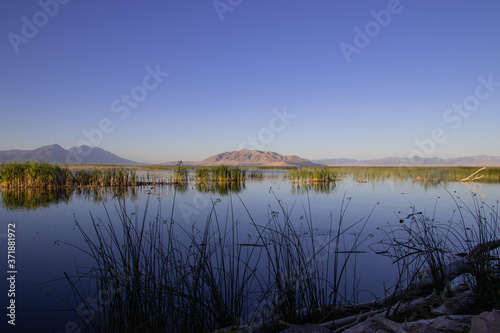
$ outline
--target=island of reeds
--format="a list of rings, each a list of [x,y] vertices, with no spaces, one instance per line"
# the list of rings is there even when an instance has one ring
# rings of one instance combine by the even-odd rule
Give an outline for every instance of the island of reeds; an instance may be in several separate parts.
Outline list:
[[[214,181],[221,182],[237,182],[244,181],[246,174],[246,170],[237,166],[219,165],[221,166],[207,167],[199,167],[195,169],[194,174],[194,179],[200,182]]]
[[[71,170],[66,167],[47,163],[33,162],[28,161],[21,163],[10,163],[6,164],[1,168],[0,175],[0,185],[5,188],[53,188],[76,187],[95,187],[134,186],[138,184],[135,169],[115,168],[107,168],[79,169]]]

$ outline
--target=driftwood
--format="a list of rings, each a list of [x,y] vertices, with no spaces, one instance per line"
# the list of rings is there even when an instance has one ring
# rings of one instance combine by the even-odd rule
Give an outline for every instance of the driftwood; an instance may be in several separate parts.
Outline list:
[[[353,326],[366,319],[375,315],[382,313],[385,310],[377,310],[379,311],[374,311],[366,313],[362,313],[360,314],[347,317],[320,324],[320,325],[329,329],[333,329],[340,328],[345,329],[345,328]]]
[[[387,310],[389,306],[399,304],[399,307],[405,311],[414,311],[425,306],[433,307],[434,302],[438,296],[432,295],[425,298],[414,300],[407,303],[401,303],[402,299],[410,293],[415,293],[425,291],[429,292],[433,290],[436,283],[428,271],[421,280],[405,288],[401,288],[386,296],[366,303],[344,305],[336,309],[337,313],[357,313],[357,314],[323,323],[318,325],[326,328],[340,332],[357,325],[361,322],[373,317],[371,321],[379,324],[385,327],[391,332],[402,332],[402,327],[384,318],[381,314]],[[477,245],[467,253],[443,267],[443,279],[450,281],[461,275],[472,272],[475,266],[475,262],[484,254],[500,247],[500,239]],[[278,316],[269,321],[257,323],[249,326],[239,328],[238,332],[243,333],[274,333],[279,327],[290,326],[285,323],[283,323]],[[455,310],[447,310],[443,304],[447,301],[440,299],[440,304],[429,313],[432,315],[437,315],[454,314]],[[460,297],[451,300],[455,303],[460,303],[465,307],[471,303],[470,293],[464,292]]]
[[[460,180],[458,181],[460,182],[464,182],[477,180],[483,178],[484,175],[478,176],[479,177],[474,177],[476,174],[485,169],[487,168],[485,167],[483,167],[481,168],[472,174],[467,177]]]
[[[463,274],[472,272],[474,268],[474,262],[478,260],[481,255],[500,247],[500,239],[499,239],[477,245],[467,254],[448,264],[443,267],[443,279],[450,281]],[[354,308],[374,308],[384,304],[388,305],[397,303],[406,295],[410,292],[415,292],[428,290],[432,290],[436,283],[430,273],[427,271],[421,280],[405,288],[401,288],[382,298],[354,306]]]

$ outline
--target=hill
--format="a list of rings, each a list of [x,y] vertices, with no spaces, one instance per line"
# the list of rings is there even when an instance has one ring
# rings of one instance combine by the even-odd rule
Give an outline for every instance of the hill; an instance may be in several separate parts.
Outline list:
[[[306,159],[301,158],[295,155],[287,156],[274,152],[244,149],[243,150],[220,153],[207,158],[198,162],[185,162],[184,165],[197,166],[235,165],[249,167],[254,166],[295,167],[316,166],[318,165]],[[172,164],[171,163],[164,163],[166,164]]]
[[[122,158],[110,152],[97,147],[81,146],[77,147],[73,147],[67,150],[56,144],[45,146],[31,150],[12,150],[0,151],[0,162],[27,161],[35,161],[42,162],[65,165],[84,164],[120,165],[139,165],[140,163]]]

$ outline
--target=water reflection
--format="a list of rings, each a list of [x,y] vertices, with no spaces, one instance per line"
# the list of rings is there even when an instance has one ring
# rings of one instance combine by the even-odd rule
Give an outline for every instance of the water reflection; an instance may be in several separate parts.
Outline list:
[[[318,182],[314,183],[292,183],[291,186],[293,195],[294,194],[302,195],[312,191],[312,192],[319,193],[328,194],[334,192],[336,189],[336,183],[334,182],[327,183],[325,182]]]
[[[133,186],[123,186],[119,187],[108,187],[104,188],[100,187],[83,188],[76,188],[73,190],[73,194],[75,197],[84,199],[85,201],[92,202],[96,204],[107,201],[117,197],[120,198],[128,198],[132,201],[136,201],[138,197],[137,187]]]
[[[82,187],[57,189],[51,188],[17,188],[11,189],[5,188],[0,191],[2,206],[8,210],[24,210],[33,211],[40,208],[44,208],[62,203],[67,204],[71,202],[73,196],[95,204],[105,203],[115,198],[126,198],[135,201],[139,198],[144,196],[147,191],[161,196],[170,195],[174,192],[181,193],[186,193],[191,190],[202,192],[209,192],[221,195],[227,195],[231,192],[238,193],[242,191],[246,188],[244,182],[204,182],[202,183],[194,183],[192,187],[187,183],[180,183],[164,185],[148,186],[95,187]]]
[[[92,202],[96,204],[110,200],[116,197],[124,197],[134,201],[138,198],[137,188],[129,186],[127,187],[123,186],[121,187],[89,187],[67,188],[58,189],[50,188],[16,188],[10,189],[4,188],[1,192],[1,198],[2,206],[7,210],[24,210],[33,211],[42,208],[46,208],[52,205],[56,205],[61,203],[68,204],[71,202],[73,195],[77,198],[82,198],[86,201]]]
[[[49,207],[51,205],[62,203],[68,203],[73,193],[72,189],[29,188],[22,188],[6,189],[7,188],[1,190],[2,206],[8,210],[35,210],[39,208]]]
[[[103,187],[81,187],[57,189],[53,188],[16,188],[12,189],[4,188],[0,191],[2,206],[7,210],[26,210],[31,211],[63,203],[67,204],[71,202],[73,196],[95,204],[105,203],[115,198],[127,198],[133,201],[140,199],[148,192],[161,196],[171,196],[174,192],[181,193],[186,193],[193,191],[204,193],[208,192],[223,196],[233,193],[239,193],[247,189],[245,181],[235,182],[220,181],[208,182],[197,182],[193,181],[152,186],[151,185],[137,186]],[[291,194],[298,195],[304,195],[310,192],[321,194],[328,194],[333,193],[337,190],[339,183],[333,182],[328,183],[320,182],[310,183],[291,183]],[[385,182],[397,182],[393,179],[377,180],[371,179],[367,181],[360,177],[346,177],[341,183],[346,182],[355,184],[359,187],[369,186],[374,188]],[[444,186],[446,187],[447,182],[439,181],[412,180],[408,183],[422,187],[425,192]],[[482,192],[481,184],[460,182],[462,185],[484,198],[486,194]],[[247,181],[255,182],[262,182],[269,178],[258,178]]]
[[[231,192],[234,193],[238,193],[242,191],[246,188],[245,182],[232,182],[222,181],[220,182],[198,182],[195,187],[197,191],[202,192],[209,192],[221,195],[227,195]]]

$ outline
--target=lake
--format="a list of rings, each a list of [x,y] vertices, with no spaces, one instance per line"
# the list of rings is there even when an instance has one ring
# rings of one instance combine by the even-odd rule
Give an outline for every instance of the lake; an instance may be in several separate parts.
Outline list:
[[[3,248],[7,248],[8,225],[15,226],[15,327],[6,324],[5,314],[2,326],[18,332],[78,332],[83,324],[71,309],[79,306],[80,300],[73,294],[64,274],[74,277],[94,266],[95,261],[81,250],[87,248],[81,233],[75,225],[75,220],[92,236],[92,215],[96,221],[119,220],[120,213],[116,209],[122,201],[133,220],[140,224],[142,220],[152,221],[159,215],[163,221],[174,222],[177,228],[188,232],[178,238],[188,240],[188,234],[195,230],[203,231],[209,215],[215,213],[217,223],[237,225],[238,243],[259,245],[259,232],[273,218],[278,222],[288,220],[294,225],[298,233],[306,237],[314,234],[316,245],[321,246],[327,242],[332,230],[337,230],[341,214],[343,213],[343,228],[354,226],[341,237],[345,248],[350,251],[353,240],[357,237],[360,244],[352,254],[356,267],[355,271],[348,266],[341,286],[349,292],[356,288],[355,301],[367,301],[384,294],[384,289],[394,285],[398,274],[396,267],[389,258],[374,253],[370,245],[378,242],[384,235],[380,228],[389,225],[399,225],[401,219],[417,211],[444,223],[454,216],[457,204],[473,206],[475,200],[482,201],[495,210],[500,198],[500,183],[481,184],[450,182],[436,184],[409,180],[379,179],[360,182],[356,177],[345,177],[340,181],[326,185],[312,184],[292,184],[289,179],[283,179],[281,171],[267,171],[262,179],[249,179],[232,187],[212,185],[200,186],[193,181],[184,186],[165,185],[136,187],[123,190],[105,189],[99,190],[79,189],[41,193],[37,191],[2,191],[0,243]],[[5,278],[2,286],[4,310],[9,301],[6,291],[13,286]],[[80,280],[79,288],[92,290],[92,286],[86,287],[84,280]],[[5,272],[9,271],[6,256],[2,264]]]

